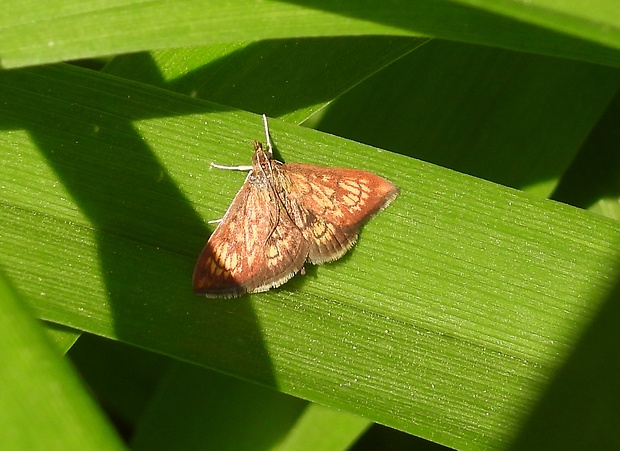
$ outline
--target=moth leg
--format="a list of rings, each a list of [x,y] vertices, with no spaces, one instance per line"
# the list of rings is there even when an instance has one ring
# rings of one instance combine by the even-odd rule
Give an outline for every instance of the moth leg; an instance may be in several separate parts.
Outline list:
[[[254,168],[251,166],[228,166],[216,164],[212,162],[211,161],[210,166],[219,169],[227,170],[246,171],[250,171]]]

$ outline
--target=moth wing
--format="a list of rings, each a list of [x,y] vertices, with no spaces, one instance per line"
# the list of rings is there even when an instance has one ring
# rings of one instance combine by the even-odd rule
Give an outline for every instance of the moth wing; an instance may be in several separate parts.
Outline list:
[[[293,163],[284,165],[284,169],[294,189],[289,191],[290,203],[298,203],[307,214],[297,216],[301,219],[296,220],[309,245],[308,261],[315,264],[333,261],[343,256],[356,242],[361,226],[396,198],[399,192],[398,188],[389,181],[375,174],[363,170],[335,168]]]
[[[269,187],[259,186],[246,181],[208,241],[200,255],[193,274],[193,288],[195,293],[214,298],[226,298],[239,296],[245,293],[263,292],[283,284],[302,268],[308,254],[308,246],[299,228],[294,224],[286,213],[281,211],[281,204],[274,201],[272,192]]]

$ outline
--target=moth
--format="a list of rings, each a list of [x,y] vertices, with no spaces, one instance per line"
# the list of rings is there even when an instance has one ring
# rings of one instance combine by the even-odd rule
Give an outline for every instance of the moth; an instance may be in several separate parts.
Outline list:
[[[305,263],[320,264],[337,260],[353,247],[363,224],[393,201],[400,191],[392,182],[370,172],[355,169],[337,168],[298,163],[283,163],[274,159],[267,117],[262,115],[266,138],[266,146],[253,140],[254,152],[251,166],[223,166],[211,163],[212,167],[228,170],[249,171],[244,183],[206,244],[198,259],[193,275],[193,289],[196,294],[212,298],[232,298],[248,293],[259,293],[282,285],[303,269]]]

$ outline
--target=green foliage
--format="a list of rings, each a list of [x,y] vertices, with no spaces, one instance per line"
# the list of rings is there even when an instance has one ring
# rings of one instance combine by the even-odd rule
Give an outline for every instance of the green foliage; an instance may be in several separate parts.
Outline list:
[[[404,2],[314,1],[54,2],[9,2],[16,12],[0,18],[2,41],[0,78],[0,263],[15,290],[2,286],[0,426],[11,434],[12,448],[57,443],[64,449],[117,448],[120,442],[101,413],[106,410],[134,449],[292,449],[348,449],[374,421],[439,444],[463,450],[516,449],[617,448],[617,354],[619,209],[618,156],[620,14],[616,1],[578,2]],[[262,139],[261,112],[269,115],[273,139],[282,160],[367,169],[387,177],[400,187],[401,195],[363,229],[358,246],[338,263],[313,267],[275,291],[233,300],[211,301],[191,295],[192,266],[213,227],[206,222],[221,217],[245,175],[210,169],[208,163],[249,164],[252,139]],[[69,354],[100,403],[96,405],[57,351],[66,351],[83,331]],[[114,55],[101,70],[84,69],[60,61]]]

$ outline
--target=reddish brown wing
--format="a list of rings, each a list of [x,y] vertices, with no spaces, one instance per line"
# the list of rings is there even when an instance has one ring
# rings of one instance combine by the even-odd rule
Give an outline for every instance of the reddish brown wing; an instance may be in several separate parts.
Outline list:
[[[235,297],[246,293],[267,291],[284,283],[302,268],[308,253],[308,246],[300,231],[291,221],[287,214],[279,210],[281,203],[272,201],[272,191],[267,187],[259,187],[247,181],[236,196],[224,217],[208,241],[199,258],[194,271],[193,280],[194,293],[216,298]]]
[[[355,243],[361,226],[376,213],[387,206],[399,193],[398,188],[386,179],[366,171],[351,169],[334,168],[302,164],[285,164],[283,169],[291,183],[288,193],[289,203],[300,203],[301,209],[308,212],[299,228],[301,229],[309,245],[308,261],[315,264],[336,260],[346,253]]]

